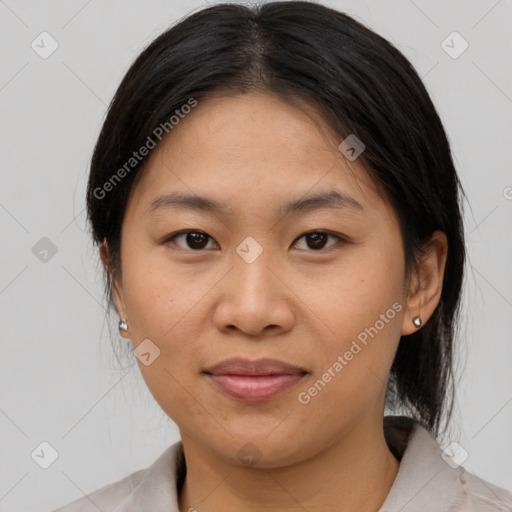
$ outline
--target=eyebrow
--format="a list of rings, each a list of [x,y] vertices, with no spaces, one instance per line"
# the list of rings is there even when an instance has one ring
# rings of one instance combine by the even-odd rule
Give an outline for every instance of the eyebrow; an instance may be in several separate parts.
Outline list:
[[[210,198],[191,194],[186,194],[178,192],[173,192],[155,197],[146,209],[146,213],[153,213],[159,210],[166,209],[185,209],[210,213],[225,214],[233,214],[232,210],[226,204]],[[295,213],[303,213],[324,208],[332,208],[341,209],[345,208],[363,211],[364,209],[360,203],[348,194],[335,190],[331,190],[289,202],[281,207],[280,211],[282,215],[287,215]]]

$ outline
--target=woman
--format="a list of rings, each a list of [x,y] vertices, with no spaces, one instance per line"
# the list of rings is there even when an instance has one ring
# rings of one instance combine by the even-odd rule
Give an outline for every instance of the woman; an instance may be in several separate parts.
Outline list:
[[[105,270],[108,298],[117,311],[121,335],[131,340],[146,384],[157,402],[180,429],[181,441],[168,448],[154,464],[59,509],[63,511],[326,511],[373,511],[512,510],[512,494],[464,471],[434,440],[449,420],[452,400],[452,352],[464,273],[465,251],[460,200],[463,195],[443,126],[422,83],[407,59],[387,41],[344,14],[318,4],[294,1],[269,3],[251,8],[223,3],[192,14],[156,39],[137,59],[124,78],[111,105],[93,155],[88,190],[88,214]]]

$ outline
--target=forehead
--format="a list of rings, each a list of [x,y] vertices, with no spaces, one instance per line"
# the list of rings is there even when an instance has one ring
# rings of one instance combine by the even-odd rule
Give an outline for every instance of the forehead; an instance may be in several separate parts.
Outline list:
[[[178,191],[190,194],[222,198],[228,201],[248,201],[256,196],[260,202],[260,207],[282,199],[328,190],[336,187],[360,202],[379,201],[374,185],[358,160],[349,161],[338,148],[341,140],[329,127],[316,111],[304,104],[304,108],[285,102],[273,94],[255,92],[230,96],[219,96],[198,100],[198,105],[175,125],[170,133],[152,150],[137,188],[137,199],[144,202],[144,209],[156,196],[167,192]]]

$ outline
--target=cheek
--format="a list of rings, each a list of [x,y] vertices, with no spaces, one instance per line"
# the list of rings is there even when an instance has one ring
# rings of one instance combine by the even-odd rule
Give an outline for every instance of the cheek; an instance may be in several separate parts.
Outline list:
[[[211,316],[208,307],[208,294],[226,271],[218,268],[211,272],[199,272],[195,266],[177,265],[172,263],[161,250],[151,254],[150,249],[133,248],[127,255],[123,264],[123,286],[131,337],[137,355],[137,348],[143,340],[149,339],[156,345],[158,356],[150,366],[143,365],[139,359],[138,363],[145,380],[154,397],[167,412],[172,412],[175,403],[187,403],[187,407],[192,407],[194,403],[188,403],[190,396],[183,392],[183,388],[192,389],[194,381],[201,369],[201,355],[205,338],[204,334],[210,327]]]
[[[322,287],[322,292],[309,295],[310,303],[327,327],[325,337],[315,342],[315,352],[318,356],[315,377],[321,380],[317,386],[324,398],[317,401],[332,400],[340,405],[355,402],[362,404],[380,395],[379,390],[385,386],[390,368],[400,337],[404,307],[402,294],[403,278],[403,264],[398,245],[398,250],[371,247],[359,252],[353,261],[345,261],[345,265],[329,275],[329,285]]]
[[[212,420],[200,405],[202,401],[195,391],[191,394],[199,368],[198,354],[200,349],[201,329],[205,320],[201,299],[210,287],[208,283],[194,278],[191,272],[184,272],[172,267],[167,259],[153,256],[148,258],[148,253],[132,251],[123,262],[123,285],[131,336],[136,353],[143,340],[150,339],[158,348],[158,356],[148,365],[143,364],[142,359],[137,358],[137,362],[148,389],[162,409],[179,424],[186,424],[192,414],[200,428],[207,428]]]
[[[376,301],[368,305],[363,315],[355,306],[347,306],[335,325],[336,335],[323,340],[314,348],[317,364],[314,373],[305,385],[299,389],[296,399],[303,412],[308,418],[308,425],[313,428],[321,424],[325,436],[334,435],[341,429],[354,425],[370,411],[380,411],[386,392],[389,372],[400,337],[402,306],[399,301],[389,302],[384,308],[382,302]],[[350,310],[355,313],[350,317]]]
[[[346,339],[354,337],[376,323],[392,306],[395,302],[402,303],[403,271],[403,264],[398,251],[387,251],[382,247],[369,247],[356,251],[325,275],[320,283],[307,282],[302,285],[306,301],[318,318],[322,319],[330,334],[336,339]],[[395,319],[399,308],[395,307],[387,316],[391,320]]]
[[[194,325],[197,315],[197,307],[209,286],[207,282],[195,279],[192,270],[174,267],[161,251],[139,248],[131,251],[127,250],[127,255],[123,265],[123,285],[127,311],[130,321],[131,333],[141,339],[148,338],[153,339],[163,345],[168,343],[172,344],[176,337],[176,332],[186,332],[190,325]]]

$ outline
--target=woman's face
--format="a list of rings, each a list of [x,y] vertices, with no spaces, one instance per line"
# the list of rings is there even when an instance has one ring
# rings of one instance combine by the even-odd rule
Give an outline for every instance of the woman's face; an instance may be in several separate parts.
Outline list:
[[[259,459],[259,464],[270,467],[302,461],[328,447],[356,427],[381,422],[388,373],[401,335],[412,333],[404,286],[404,257],[398,221],[391,207],[374,191],[358,160],[351,161],[337,148],[340,143],[319,120],[273,96],[261,93],[203,99],[151,153],[143,178],[132,192],[122,227],[122,278],[115,296],[119,310],[127,320],[141,372],[154,398],[179,427],[183,437],[230,461]],[[213,368],[231,358],[242,358],[242,365]],[[249,365],[264,358],[277,361],[276,365]],[[190,199],[177,202],[177,194]]]

